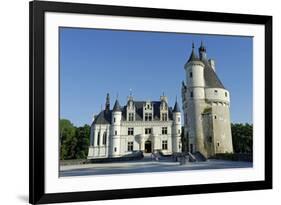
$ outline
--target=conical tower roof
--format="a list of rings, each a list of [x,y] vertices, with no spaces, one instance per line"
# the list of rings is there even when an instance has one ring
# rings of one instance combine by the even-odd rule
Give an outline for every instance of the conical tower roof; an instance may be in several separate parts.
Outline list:
[[[116,99],[113,109],[113,112],[117,112],[117,111],[121,112],[121,107],[118,100]]]
[[[180,109],[177,101],[176,100],[174,107],[173,112],[180,112]]]
[[[192,51],[188,61],[187,62],[199,60],[198,56],[196,55],[194,47],[194,43],[192,43]]]

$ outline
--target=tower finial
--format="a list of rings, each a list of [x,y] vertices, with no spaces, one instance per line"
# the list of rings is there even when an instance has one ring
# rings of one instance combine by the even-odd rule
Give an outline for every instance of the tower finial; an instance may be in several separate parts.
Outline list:
[[[132,97],[132,89],[130,87],[129,91],[130,89],[130,97]]]
[[[194,42],[192,42],[192,51],[189,58],[187,62],[199,60],[195,52],[194,46]]]
[[[110,98],[109,93],[107,93],[105,106],[105,110],[108,111],[110,110]]]
[[[199,56],[202,61],[202,59],[205,60],[207,59],[206,48],[204,45],[203,40],[201,40],[201,44],[199,48],[199,55],[201,56]]]

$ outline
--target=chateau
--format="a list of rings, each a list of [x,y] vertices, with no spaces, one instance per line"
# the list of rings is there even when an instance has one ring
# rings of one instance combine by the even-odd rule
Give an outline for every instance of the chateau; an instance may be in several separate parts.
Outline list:
[[[137,151],[148,153],[159,151],[167,155],[184,151],[186,154],[199,153],[207,158],[218,153],[231,153],[233,152],[229,110],[230,102],[229,92],[225,88],[216,73],[215,64],[214,60],[208,59],[205,47],[202,42],[199,51],[199,57],[196,53],[193,44],[191,54],[184,67],[186,76],[185,82],[182,82],[182,104],[183,112],[181,113],[177,100],[174,107],[169,107],[167,97],[163,95],[159,101],[135,101],[131,95],[128,97],[126,106],[120,106],[118,99],[115,102],[113,109],[110,109],[110,98],[108,93],[106,98],[105,109],[95,116],[91,126],[90,145],[88,155],[88,159],[108,158],[114,158],[127,156]],[[181,119],[183,113],[184,120],[184,128],[183,139],[181,139],[182,124]]]
[[[135,101],[131,95],[128,97],[127,104],[121,107],[117,98],[112,111],[110,108],[110,101],[109,94],[107,94],[106,101],[105,110],[103,110],[95,117],[91,126],[90,143],[88,159],[107,158],[113,158],[131,155],[135,151],[141,151],[145,153],[150,153],[157,150],[162,152],[164,154],[171,154],[177,152],[181,152],[181,141],[180,137],[181,133],[181,114],[179,106],[177,102],[175,102],[174,108],[168,107],[167,96],[161,96],[159,101]]]
[[[216,73],[215,63],[213,59],[208,59],[205,47],[201,41],[201,45],[199,49],[199,57],[195,52],[193,43],[192,48],[192,52],[187,62],[184,67],[186,75],[186,82],[182,84],[182,103],[184,119],[184,135],[188,143],[188,147],[185,149],[192,153],[199,152],[206,157],[208,157],[218,153],[232,153],[233,151],[229,108],[230,104],[230,98],[229,93],[225,88],[219,79]]]

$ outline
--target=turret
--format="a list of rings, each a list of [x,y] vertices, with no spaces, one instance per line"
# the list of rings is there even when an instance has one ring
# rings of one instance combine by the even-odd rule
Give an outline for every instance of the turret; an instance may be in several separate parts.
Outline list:
[[[186,83],[187,88],[187,92],[189,92],[186,97],[189,98],[193,98],[195,99],[202,98],[200,99],[204,98],[204,89],[203,87],[205,86],[204,73],[204,69],[205,65],[204,64],[197,56],[194,49],[194,44],[192,44],[192,51],[190,56],[189,59],[185,65],[186,75],[186,79],[187,85]]]
[[[185,65],[186,75],[186,92],[185,109],[184,113],[186,114],[187,118],[185,122],[185,134],[189,139],[189,151],[191,152],[200,151],[203,155],[204,147],[204,142],[203,129],[201,121],[201,115],[203,107],[202,107],[205,102],[205,82],[204,73],[205,65],[202,59],[206,58],[206,49],[202,42],[199,50],[200,58],[198,58],[195,52],[193,43],[192,47],[192,51],[188,61]]]
[[[110,152],[111,157],[119,157],[120,155],[120,143],[121,125],[122,111],[118,99],[115,102],[112,112],[112,114],[111,131],[112,135],[111,152],[111,154]]]
[[[181,152],[182,145],[181,144],[181,140],[180,135],[181,137],[181,113],[180,108],[178,104],[177,100],[176,100],[173,111],[173,119],[172,136],[172,151],[175,152]]]

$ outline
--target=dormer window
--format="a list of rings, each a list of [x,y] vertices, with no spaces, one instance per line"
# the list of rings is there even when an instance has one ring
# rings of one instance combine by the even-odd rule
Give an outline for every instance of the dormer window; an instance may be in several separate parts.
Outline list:
[[[128,117],[128,121],[134,121],[134,113],[129,113]]]
[[[145,113],[145,121],[152,121],[152,113]]]
[[[168,116],[167,113],[162,113],[161,118],[162,116],[162,121],[167,121],[168,120]]]

